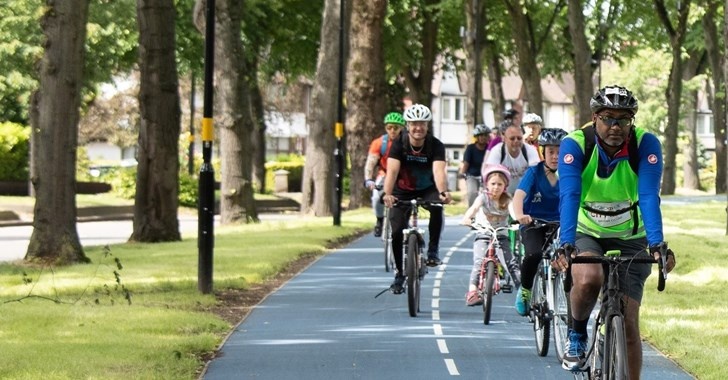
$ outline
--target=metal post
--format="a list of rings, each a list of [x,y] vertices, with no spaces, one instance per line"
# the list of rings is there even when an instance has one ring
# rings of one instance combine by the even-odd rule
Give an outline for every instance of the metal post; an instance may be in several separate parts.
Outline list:
[[[214,171],[211,161],[213,139],[214,135],[212,114],[213,104],[213,80],[214,56],[215,0],[207,0],[206,5],[205,56],[204,73],[204,106],[201,136],[202,134],[203,163],[200,170],[199,177],[198,234],[198,290],[204,294],[212,293],[213,273],[214,219]]]
[[[343,195],[343,181],[345,160],[344,159],[344,107],[343,103],[345,74],[344,69],[344,37],[345,15],[345,0],[340,0],[339,48],[339,67],[338,90],[338,104],[337,121],[335,127],[336,147],[334,153],[336,165],[335,198],[337,203],[334,205],[333,226],[341,226],[341,207]]]

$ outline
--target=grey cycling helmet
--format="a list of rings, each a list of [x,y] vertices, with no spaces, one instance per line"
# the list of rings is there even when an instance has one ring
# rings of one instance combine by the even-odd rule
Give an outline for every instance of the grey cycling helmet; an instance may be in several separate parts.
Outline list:
[[[420,104],[415,104],[405,110],[404,115],[404,119],[409,122],[416,121],[428,121],[432,120],[432,115],[430,110],[427,106]]]
[[[473,130],[473,136],[476,137],[482,135],[487,135],[491,133],[491,129],[489,127],[484,124],[476,124]]]
[[[541,117],[538,115],[534,113],[528,113],[523,117],[522,124],[536,124],[543,125],[543,121]]]
[[[548,145],[559,146],[562,140],[567,136],[567,132],[560,128],[548,128],[541,130],[541,133],[539,134],[538,141],[539,146],[546,146]]]
[[[596,113],[603,109],[619,109],[631,111],[632,115],[636,113],[638,109],[638,100],[633,96],[632,92],[625,88],[617,85],[610,85],[598,90],[594,95],[590,101],[590,106],[592,113]]]

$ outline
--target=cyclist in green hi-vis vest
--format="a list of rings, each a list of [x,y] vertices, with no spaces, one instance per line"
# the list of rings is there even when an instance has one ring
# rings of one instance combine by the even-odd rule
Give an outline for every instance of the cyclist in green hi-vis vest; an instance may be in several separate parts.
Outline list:
[[[563,271],[569,267],[565,255],[602,255],[609,250],[621,250],[622,255],[652,254],[656,258],[663,254],[667,255],[667,270],[671,271],[675,264],[674,255],[664,242],[659,190],[663,161],[660,143],[656,136],[634,125],[634,116],[638,109],[638,101],[628,89],[618,86],[607,86],[597,91],[591,99],[592,123],[569,134],[562,142],[559,155],[560,195],[561,254],[554,266]],[[571,268],[573,283],[570,293],[572,324],[563,362],[563,368],[573,371],[581,370],[587,345],[587,325],[604,280],[603,266],[596,264],[578,264]],[[645,282],[651,271],[650,264],[632,264],[624,276],[620,276],[621,288],[626,289],[625,306],[625,318],[630,379],[639,379],[642,363],[642,356],[639,326],[639,310]]]

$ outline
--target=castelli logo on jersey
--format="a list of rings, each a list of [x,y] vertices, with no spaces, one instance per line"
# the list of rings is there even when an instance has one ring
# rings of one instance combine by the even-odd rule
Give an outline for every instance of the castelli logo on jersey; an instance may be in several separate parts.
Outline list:
[[[571,154],[566,154],[563,159],[564,163],[569,164],[571,164],[574,160],[574,156]]]
[[[650,164],[656,164],[658,161],[658,159],[656,155],[654,154],[650,154],[647,159]]]

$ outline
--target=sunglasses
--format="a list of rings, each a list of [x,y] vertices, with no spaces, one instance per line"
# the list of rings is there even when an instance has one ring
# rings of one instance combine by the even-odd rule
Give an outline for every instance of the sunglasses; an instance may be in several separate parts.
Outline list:
[[[610,128],[614,126],[615,124],[620,126],[622,128],[628,127],[628,126],[632,125],[633,117],[618,118],[614,118],[606,116],[601,115],[597,115],[598,118]]]

